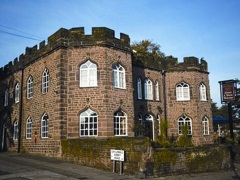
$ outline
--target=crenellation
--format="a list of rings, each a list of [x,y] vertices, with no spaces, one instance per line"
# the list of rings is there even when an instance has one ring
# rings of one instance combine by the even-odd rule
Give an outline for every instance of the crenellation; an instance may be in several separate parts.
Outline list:
[[[122,33],[120,33],[120,38],[123,43],[125,43],[130,46],[130,39],[129,35]]]
[[[93,27],[92,30],[92,36],[95,38],[114,38],[115,34],[115,31],[108,28],[102,27]]]
[[[184,64],[189,65],[193,65],[198,66],[199,64],[199,59],[195,57],[191,56],[193,57],[185,57],[183,58],[184,62]]]
[[[120,33],[120,39],[115,38],[115,31],[111,29],[104,27],[92,27],[92,35],[85,35],[84,27],[77,27],[69,29],[61,28],[52,35],[48,37],[48,45],[43,41],[39,43],[39,50],[37,45],[30,47],[26,47],[25,54],[21,54],[19,57],[19,62],[17,63],[11,64],[3,68],[4,73],[3,77],[7,75],[11,72],[13,72],[34,61],[45,54],[59,47],[80,46],[92,46],[96,45],[111,46],[116,48],[120,48],[131,52],[130,44],[130,40],[129,36],[123,33]]]
[[[208,71],[207,67],[207,63],[206,61],[201,59],[201,61],[199,64],[199,59],[195,57],[184,57],[183,62],[178,62],[178,58],[176,58],[172,56],[167,56],[163,58],[155,59],[150,55],[146,56],[138,56],[134,57],[133,62],[135,65],[158,70],[175,71],[199,71],[206,72]]]
[[[45,46],[45,40],[39,43],[39,49],[43,49]]]

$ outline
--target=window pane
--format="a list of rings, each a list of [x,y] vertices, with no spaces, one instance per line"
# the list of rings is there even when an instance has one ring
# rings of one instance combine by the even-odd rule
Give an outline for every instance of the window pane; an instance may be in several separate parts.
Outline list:
[[[96,136],[97,134],[97,115],[96,113],[89,109],[84,112],[80,114],[80,136]]]

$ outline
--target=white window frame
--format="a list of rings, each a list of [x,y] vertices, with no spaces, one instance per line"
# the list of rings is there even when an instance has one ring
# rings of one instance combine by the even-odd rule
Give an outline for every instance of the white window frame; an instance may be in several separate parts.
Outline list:
[[[97,113],[91,110],[92,109],[87,109],[87,110],[81,113],[80,116],[80,120],[79,135],[80,137],[85,136],[98,136],[98,117]]]
[[[150,121],[152,124],[152,129],[151,129],[153,141],[155,140],[155,130],[154,119],[152,115],[148,114],[147,114],[145,118],[146,121]]]
[[[142,99],[142,82],[141,78],[138,78],[137,83],[138,97],[138,99]]]
[[[127,128],[127,117],[126,113],[122,111],[117,111],[119,112],[114,113],[114,136],[126,136],[128,135]]]
[[[19,131],[18,126],[18,121],[15,121],[14,124],[13,136],[13,140],[18,140],[18,139],[19,133],[18,135]]]
[[[49,117],[46,113],[42,116],[41,121],[41,138],[48,138],[48,127],[49,129],[48,125],[49,121],[48,123],[49,119]]]
[[[155,100],[158,101],[159,101],[159,85],[157,80],[155,83]]]
[[[203,134],[204,135],[209,135],[209,120],[205,115],[202,120]]]
[[[8,89],[5,90],[4,99],[4,106],[8,106],[9,97],[8,93]]]
[[[97,85],[97,66],[94,62],[93,64],[89,59],[88,61],[81,65],[80,68],[80,87],[96,87]]]
[[[123,89],[127,88],[126,87],[126,83],[125,70],[120,64],[116,64],[114,65],[113,66],[113,87]]]
[[[199,87],[200,95],[200,101],[207,101],[206,87],[205,84],[201,83]]]
[[[45,94],[48,92],[49,88],[49,71],[46,67],[45,69],[42,76],[42,93]]]
[[[176,97],[177,101],[189,101],[190,99],[190,89],[188,84],[184,82],[182,82],[176,85]]]
[[[188,134],[186,135],[192,135],[192,122],[191,118],[186,115],[181,116],[178,120],[178,131],[179,135],[182,135],[182,127],[185,125],[187,125],[188,129]]]
[[[26,121],[26,139],[32,139],[32,120],[29,116],[28,119]]]
[[[14,94],[15,96],[15,103],[18,103],[19,101],[19,91],[20,89],[19,84],[18,82],[15,86]]]
[[[33,77],[31,76],[29,76],[27,83],[27,99],[29,99],[33,97]]]
[[[144,84],[144,88],[145,100],[153,100],[153,88],[152,81],[149,79],[145,79]]]
[[[161,118],[159,114],[158,113],[157,118],[158,132],[158,136],[162,135],[161,134]]]

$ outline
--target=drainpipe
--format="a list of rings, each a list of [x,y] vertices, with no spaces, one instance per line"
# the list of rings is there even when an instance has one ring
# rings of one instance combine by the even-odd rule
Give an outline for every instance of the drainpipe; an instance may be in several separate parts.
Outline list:
[[[166,104],[167,106],[166,97],[166,71],[164,70],[162,70],[163,82],[163,90],[164,104],[164,119],[167,120],[167,109]]]
[[[22,119],[23,103],[23,77],[24,73],[23,68],[20,70],[21,80],[20,92],[19,97],[19,122],[18,127],[19,125],[18,130],[19,130],[18,135],[18,153],[20,153],[21,143],[21,135]]]
[[[164,100],[163,98],[164,104],[164,118],[166,122],[167,120],[167,109],[166,94],[166,71],[164,70],[162,70],[162,74],[163,80],[162,78],[163,86],[163,96]],[[168,134],[166,129],[166,136],[167,138],[167,134]]]

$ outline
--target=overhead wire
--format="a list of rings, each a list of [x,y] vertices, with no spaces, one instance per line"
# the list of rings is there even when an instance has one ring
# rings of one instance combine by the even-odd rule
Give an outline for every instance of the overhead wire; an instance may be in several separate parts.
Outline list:
[[[43,41],[39,39],[38,39],[25,36],[17,34],[4,31],[0,30],[0,32],[11,35],[24,38],[29,39],[40,41]]]
[[[14,31],[16,31],[27,35],[34,36],[32,37],[26,36],[18,34],[5,31],[1,30],[0,31],[2,33],[3,33],[19,37],[33,40],[42,41],[44,38],[34,35],[21,31],[20,31],[16,29],[5,26],[0,24],[0,26],[5,28],[10,29]],[[33,37],[37,37],[38,38],[33,38]]]

